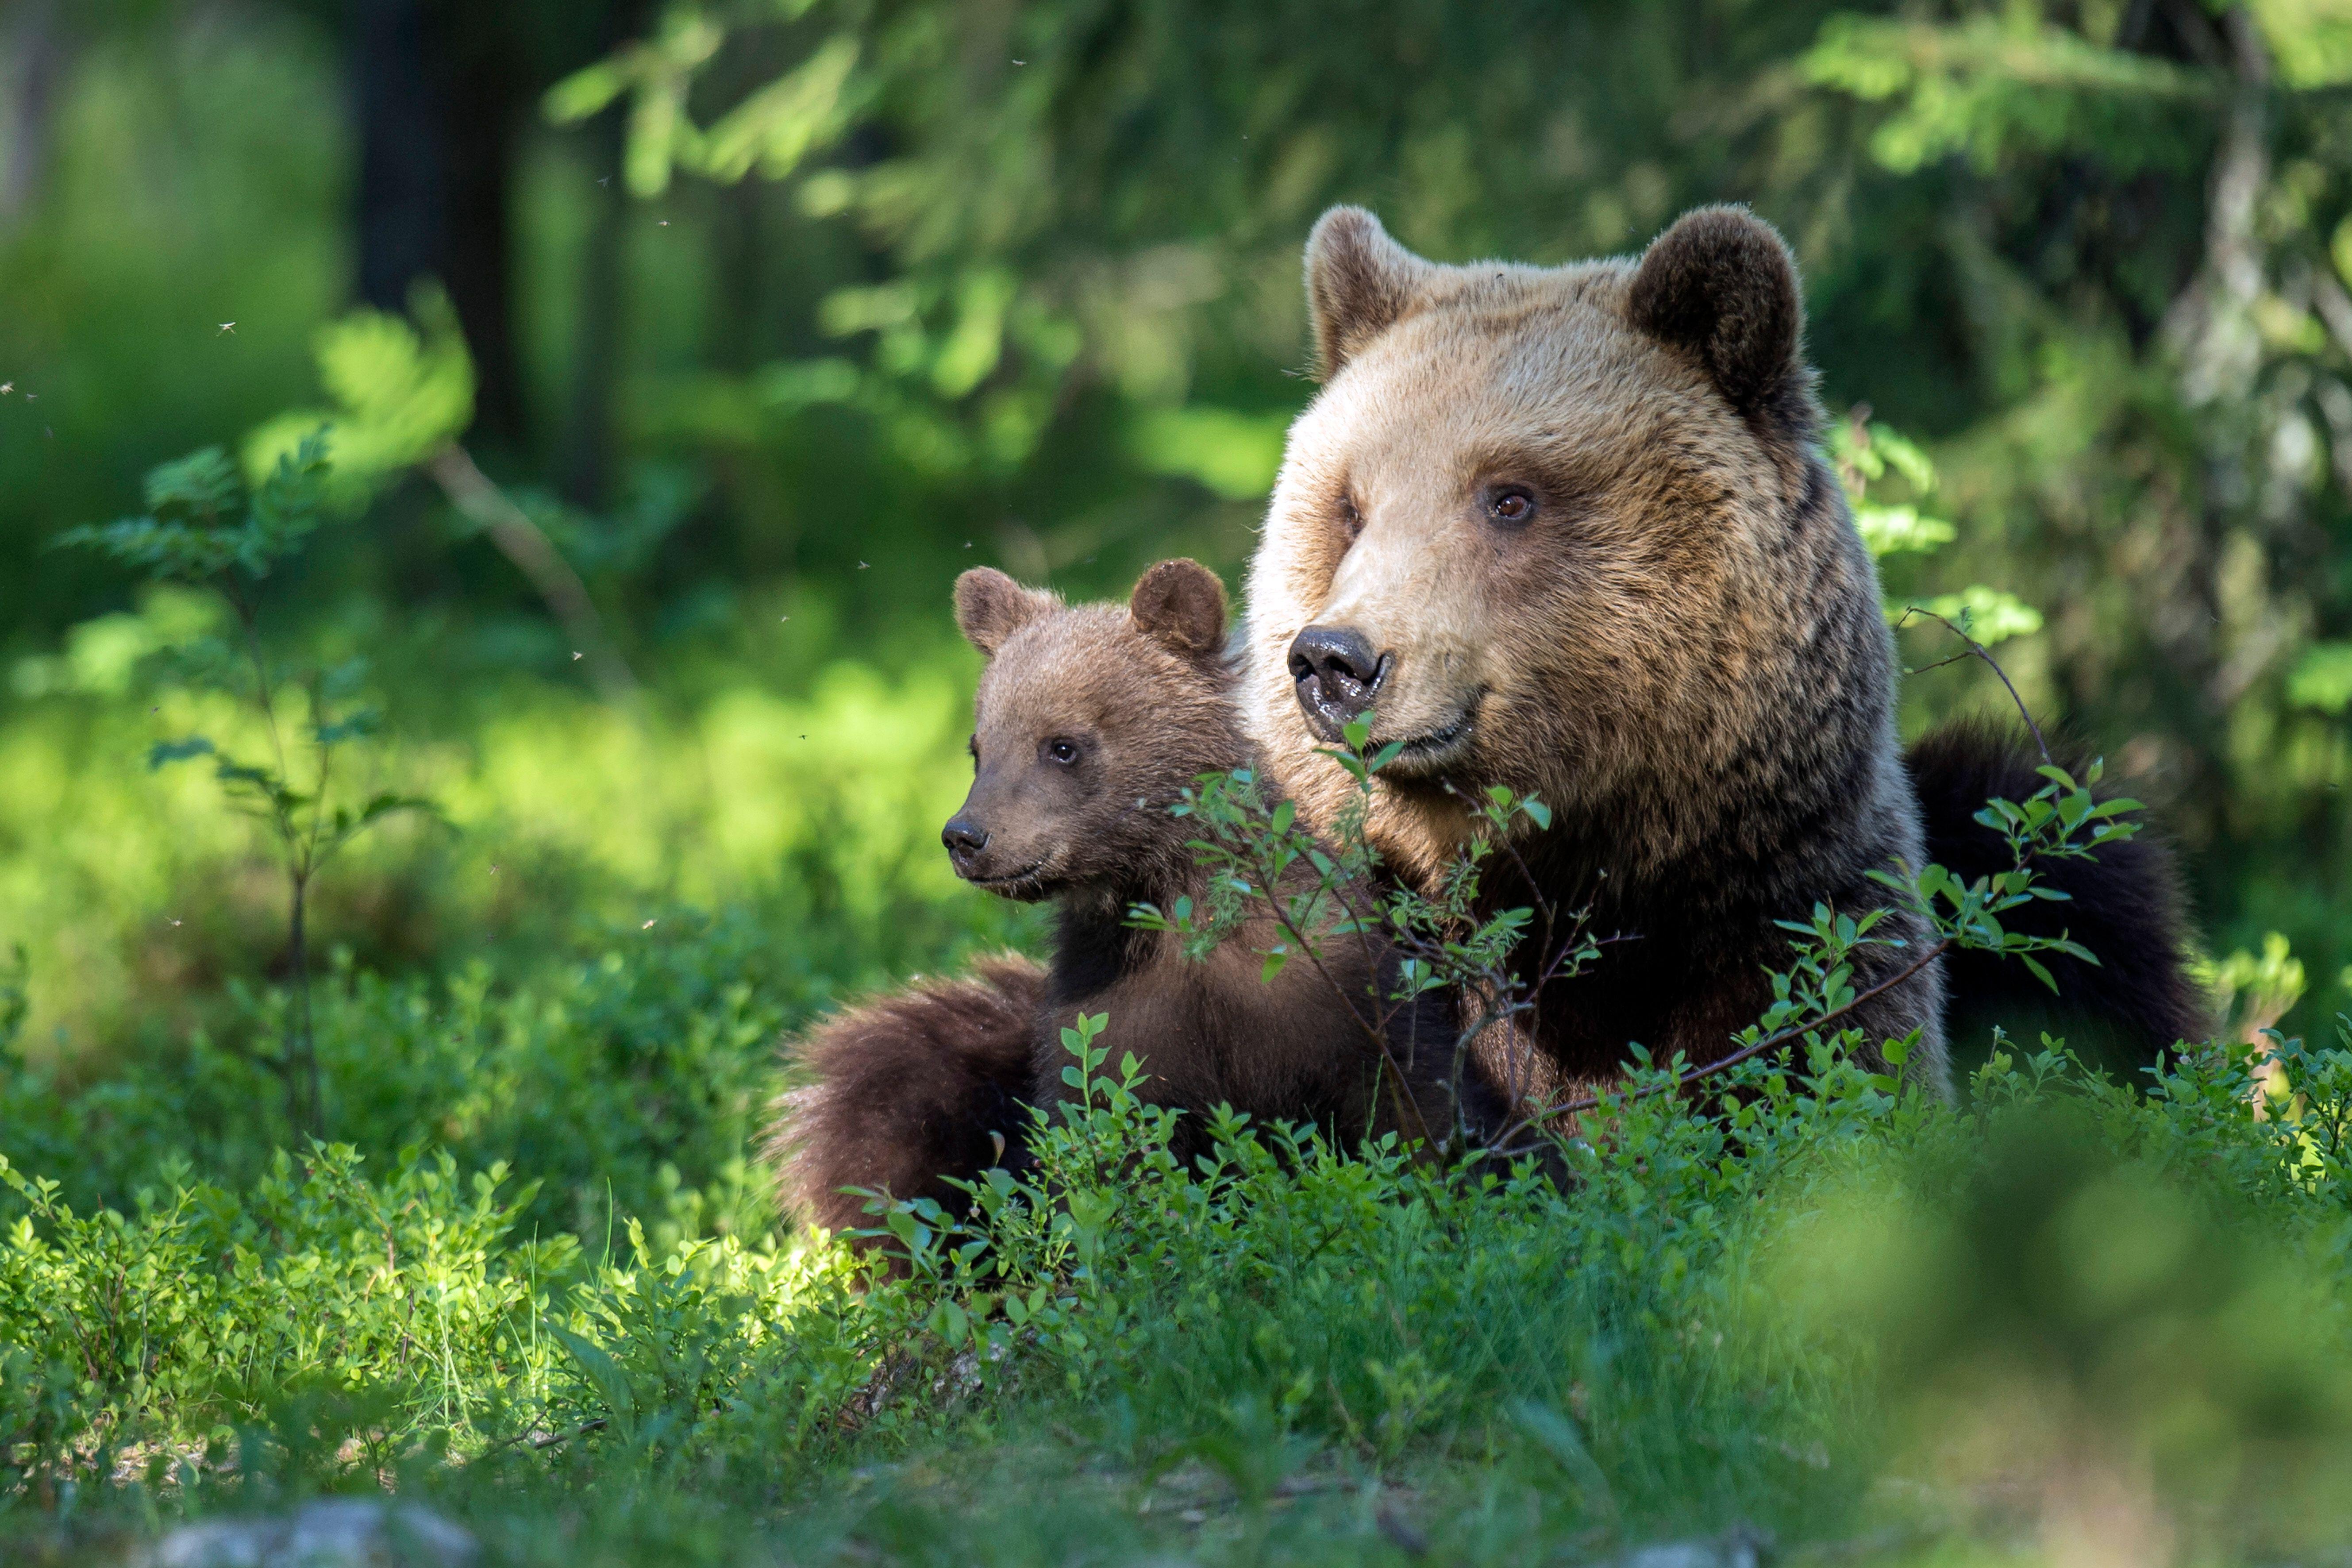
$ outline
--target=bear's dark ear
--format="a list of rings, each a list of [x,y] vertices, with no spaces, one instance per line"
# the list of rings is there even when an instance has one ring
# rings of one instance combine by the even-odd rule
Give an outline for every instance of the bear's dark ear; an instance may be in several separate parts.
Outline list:
[[[1342,205],[1327,210],[1312,230],[1305,252],[1306,283],[1316,345],[1318,377],[1328,380],[1356,353],[1409,311],[1437,268],[1395,243],[1370,211]]]
[[[1159,562],[1146,572],[1134,589],[1129,605],[1130,616],[1139,629],[1180,655],[1199,659],[1217,652],[1223,641],[1226,618],[1225,591],[1220,579],[1207,568],[1187,558]]]
[[[966,571],[958,578],[953,591],[957,622],[966,638],[985,656],[992,656],[1002,644],[1024,625],[1052,609],[1057,602],[1050,593],[1025,588],[1001,571],[984,567]]]
[[[1641,260],[1627,300],[1632,323],[1661,341],[1696,353],[1725,395],[1743,414],[1753,413],[1794,374],[1801,374],[1798,355],[1804,315],[1796,268],[1788,247],[1774,228],[1742,207],[1723,205],[1696,209],[1684,216],[1653,243]]]

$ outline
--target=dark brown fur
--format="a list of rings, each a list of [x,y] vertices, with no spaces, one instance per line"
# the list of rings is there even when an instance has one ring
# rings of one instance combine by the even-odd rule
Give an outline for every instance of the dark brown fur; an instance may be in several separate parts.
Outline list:
[[[1010,897],[1058,902],[1056,952],[1050,970],[1011,956],[983,962],[971,980],[927,983],[835,1016],[789,1051],[814,1081],[781,1098],[771,1143],[793,1214],[837,1233],[873,1226],[856,1187],[962,1208],[964,1196],[950,1181],[1025,1163],[1033,1111],[1068,1098],[1061,1031],[1083,1014],[1106,1016],[1110,1066],[1132,1051],[1149,1075],[1144,1098],[1185,1110],[1175,1142],[1182,1159],[1206,1152],[1206,1112],[1222,1102],[1264,1122],[1312,1122],[1339,1142],[1391,1130],[1443,1143],[1502,1129],[1507,1101],[1475,1066],[1456,1070],[1452,1003],[1441,995],[1391,1004],[1396,954],[1368,936],[1325,937],[1319,963],[1299,956],[1269,984],[1256,956],[1278,935],[1262,916],[1203,961],[1187,959],[1177,938],[1129,925],[1134,904],[1203,900],[1207,884],[1187,845],[1195,830],[1166,809],[1200,773],[1249,764],[1223,650],[1223,588],[1204,567],[1174,561],[1147,573],[1128,605],[1070,606],[990,570],[968,572],[956,587],[959,625],[990,660],[976,703],[974,789],[943,835],[960,875]]]
[[[2045,1021],[2087,1058],[2129,1078],[2160,1048],[2209,1037],[2216,1023],[2208,1000],[2192,982],[2181,960],[2188,947],[2188,903],[2171,851],[2156,832],[2145,826],[2134,838],[2107,847],[2092,859],[2042,858],[2032,867],[2042,885],[2068,895],[2063,900],[2036,901],[2004,918],[2006,929],[2041,936],[2068,935],[2096,955],[2096,965],[2054,952],[2041,955],[2057,987],[2056,998],[2020,963],[1977,952],[1958,951],[1946,959],[1950,1004],[1949,1030],[1955,1052],[1971,1059],[1987,1048],[1994,1025],[2030,1047]],[[1990,798],[2022,801],[2043,786],[2039,751],[2016,727],[1963,721],[1944,726],[1911,744],[1906,760],[1923,805],[1927,858],[1969,880],[2007,870],[2012,858],[2002,840],[1974,819]],[[2067,752],[2057,761],[2077,778],[2084,776],[2084,757]]]
[[[766,1149],[779,1171],[785,1208],[799,1220],[841,1234],[878,1224],[850,1187],[882,1192],[901,1199],[930,1198],[959,1213],[967,1199],[941,1178],[983,1171],[1026,1132],[1034,1032],[1045,992],[1045,971],[1030,959],[1004,953],[974,963],[970,978],[921,982],[823,1021],[787,1050],[788,1060],[812,1080],[778,1097]]]

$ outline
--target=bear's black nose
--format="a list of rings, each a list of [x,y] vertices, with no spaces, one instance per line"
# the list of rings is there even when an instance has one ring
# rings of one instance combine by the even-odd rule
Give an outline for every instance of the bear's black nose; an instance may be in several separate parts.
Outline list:
[[[1350,627],[1308,626],[1296,637],[1289,651],[1288,667],[1294,678],[1297,698],[1312,726],[1327,740],[1340,740],[1342,726],[1370,708],[1392,660],[1376,654],[1367,638]]]
[[[961,858],[975,854],[985,848],[990,837],[987,831],[965,816],[960,815],[949,820],[942,831],[942,842],[951,856]]]

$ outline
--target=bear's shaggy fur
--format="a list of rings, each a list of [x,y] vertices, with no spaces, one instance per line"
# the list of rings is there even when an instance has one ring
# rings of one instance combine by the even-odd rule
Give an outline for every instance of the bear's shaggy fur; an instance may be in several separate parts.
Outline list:
[[[1048,971],[999,960],[972,982],[923,986],[841,1016],[813,1033],[796,1052],[818,1081],[781,1100],[775,1136],[791,1209],[835,1231],[869,1224],[844,1184],[950,1201],[944,1176],[969,1178],[998,1162],[1018,1168],[1031,1106],[1049,1108],[1069,1095],[1061,1032],[1082,1014],[1108,1016],[1101,1044],[1114,1065],[1132,1051],[1148,1073],[1143,1098],[1184,1110],[1174,1144],[1180,1160],[1206,1152],[1204,1111],[1224,1102],[1263,1122],[1313,1122],[1341,1142],[1391,1130],[1448,1144],[1465,1132],[1481,1141],[1504,1128],[1507,1102],[1470,1063],[1456,1069],[1452,1005],[1440,994],[1393,1004],[1396,955],[1370,936],[1328,936],[1316,963],[1300,957],[1266,982],[1257,955],[1274,938],[1270,917],[1255,916],[1202,961],[1186,957],[1180,938],[1128,924],[1134,904],[1206,903],[1206,876],[1187,847],[1198,829],[1168,810],[1200,773],[1251,765],[1224,647],[1223,587],[1203,566],[1177,560],[1149,571],[1127,605],[1070,605],[987,568],[966,573],[955,590],[959,625],[988,659],[976,702],[973,789],[942,835],[960,876],[1007,897],[1057,902],[1056,950]]]
[[[1802,305],[1793,262],[1778,233],[1740,208],[1704,208],[1679,220],[1640,258],[1540,268],[1506,264],[1433,265],[1401,248],[1369,213],[1342,206],[1320,220],[1307,248],[1307,289],[1324,389],[1295,424],[1248,584],[1244,709],[1265,766],[1317,821],[1332,821],[1349,782],[1315,750],[1369,706],[1375,743],[1404,742],[1370,817],[1372,837],[1408,879],[1431,879],[1467,841],[1465,795],[1498,784],[1544,798],[1553,824],[1520,846],[1537,886],[1493,876],[1486,897],[1503,908],[1540,894],[1624,940],[1542,996],[1531,1032],[1564,1078],[1587,1079],[1616,1071],[1628,1041],[1707,1063],[1771,1000],[1765,973],[1787,966],[1790,937],[1775,924],[1823,901],[1855,916],[1890,902],[1871,870],[1922,862],[1931,845],[1892,718],[1896,667],[1874,568],[1816,443],[1820,415],[1801,349]],[[2180,968],[2177,900],[2163,854],[2149,845],[2097,873],[2103,960],[2138,988],[2135,1022],[2155,1045],[2202,1028]],[[1912,1069],[1943,1084],[1946,965],[1931,963],[1868,1003],[1853,1019],[1873,1041],[1920,1033]],[[1916,752],[1937,801],[1985,782],[2020,789],[2006,746],[1958,737]],[[1879,930],[1913,944],[1859,952],[1857,991],[1894,979],[1913,964],[1924,923],[1897,910]],[[1938,837],[1937,852],[1971,866],[1982,858]]]
[[[2101,960],[2095,966],[2057,952],[2040,955],[2058,989],[2056,998],[2016,965],[1983,952],[1958,949],[1946,958],[1951,1039],[1981,1052],[1997,1025],[2017,1040],[2034,1041],[2045,1018],[2080,1052],[2131,1082],[2151,1048],[2207,1036],[2215,1021],[2182,962],[2188,904],[2164,840],[2144,827],[2139,836],[2103,849],[2095,859],[2044,859],[2033,868],[2042,885],[2067,894],[2066,900],[2032,903],[2003,918],[2006,929],[2039,935],[2068,934]],[[2043,759],[2023,736],[1989,724],[1964,721],[1945,726],[1913,743],[1905,760],[1921,798],[1927,858],[1968,880],[2009,869],[2007,845],[1973,819],[1988,799],[2023,800],[2044,783],[2035,770]],[[2079,779],[2084,758],[2069,755],[2058,760]]]
[[[767,1147],[788,1213],[840,1235],[877,1224],[851,1188],[936,1201],[951,1212],[962,1212],[968,1198],[942,1178],[971,1175],[997,1163],[1027,1126],[1034,1036],[1045,996],[1045,969],[1025,957],[1003,953],[975,962],[967,979],[925,981],[827,1018],[787,1049],[788,1058],[812,1080],[775,1100]]]

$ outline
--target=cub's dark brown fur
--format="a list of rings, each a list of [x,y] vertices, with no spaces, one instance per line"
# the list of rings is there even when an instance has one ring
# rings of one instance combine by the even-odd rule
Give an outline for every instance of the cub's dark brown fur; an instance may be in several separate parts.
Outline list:
[[[1391,1130],[1444,1143],[1500,1131],[1507,1101],[1470,1063],[1456,1073],[1454,1005],[1441,994],[1393,1004],[1396,954],[1367,936],[1326,936],[1319,965],[1298,957],[1267,983],[1258,956],[1275,935],[1259,918],[1202,962],[1186,957],[1177,938],[1129,926],[1132,905],[1205,900],[1206,879],[1186,845],[1196,830],[1167,809],[1201,773],[1250,765],[1224,655],[1225,598],[1215,575],[1192,562],[1165,562],[1146,574],[1129,604],[1070,606],[992,570],[968,572],[956,586],[958,623],[989,660],[976,703],[973,790],[942,836],[960,876],[1010,898],[1056,901],[1055,954],[1049,969],[994,960],[970,981],[929,984],[841,1015],[807,1036],[796,1053],[815,1081],[782,1098],[772,1142],[793,1212],[836,1232],[872,1223],[845,1184],[956,1203],[948,1177],[969,1179],[994,1163],[1023,1164],[1032,1107],[1049,1109],[1067,1096],[1061,1031],[1082,1014],[1108,1016],[1100,1042],[1114,1065],[1132,1051],[1148,1073],[1145,1098],[1181,1109],[1176,1151],[1182,1159],[1205,1151],[1205,1112],[1224,1102],[1263,1122],[1312,1122],[1341,1142]]]
[[[1145,1097],[1191,1111],[1179,1124],[1180,1155],[1204,1150],[1202,1113],[1223,1101],[1263,1121],[1314,1121],[1342,1142],[1389,1128],[1449,1143],[1465,1121],[1479,1131],[1500,1126],[1502,1101],[1474,1073],[1456,1094],[1452,1005],[1435,994],[1408,1005],[1391,1003],[1396,956],[1381,943],[1355,936],[1324,939],[1318,964],[1298,957],[1268,983],[1257,956],[1276,937],[1270,918],[1258,917],[1202,962],[1185,956],[1180,939],[1126,923],[1135,903],[1205,902],[1206,877],[1187,847],[1198,829],[1167,810],[1199,773],[1250,764],[1223,651],[1225,603],[1215,575],[1190,561],[1152,567],[1127,605],[1068,606],[988,569],[967,573],[956,588],[960,624],[990,660],[977,700],[974,787],[944,835],[960,876],[1013,897],[1055,900],[1059,918],[1033,1079],[1037,1103],[1049,1106],[1066,1095],[1060,1030],[1082,1014],[1105,1014],[1111,1062],[1132,1050],[1150,1076]]]
[[[940,1178],[985,1170],[1002,1152],[998,1139],[1016,1144],[1027,1124],[1034,1032],[1045,995],[1045,969],[1021,955],[1004,954],[978,961],[966,979],[925,981],[831,1017],[803,1037],[791,1055],[814,1080],[778,1098],[767,1148],[780,1173],[786,1208],[801,1219],[840,1234],[877,1224],[850,1188],[881,1191],[904,1199],[929,1197],[959,1213],[966,1199]]]

